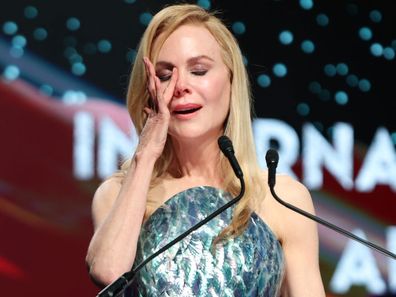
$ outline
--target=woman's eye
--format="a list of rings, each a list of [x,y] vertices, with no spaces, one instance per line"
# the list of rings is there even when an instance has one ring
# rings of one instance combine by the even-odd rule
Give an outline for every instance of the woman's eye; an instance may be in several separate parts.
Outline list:
[[[207,72],[207,70],[195,70],[197,71],[193,71],[191,72],[195,75],[202,76],[206,74]]]
[[[169,80],[171,77],[171,75],[157,75],[160,81],[163,82]]]

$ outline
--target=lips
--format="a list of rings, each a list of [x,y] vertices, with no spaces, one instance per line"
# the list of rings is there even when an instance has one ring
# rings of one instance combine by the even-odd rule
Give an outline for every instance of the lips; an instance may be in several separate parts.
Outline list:
[[[184,115],[193,113],[197,111],[202,108],[202,106],[198,104],[190,103],[186,104],[180,104],[174,107],[176,108],[173,109],[173,113],[177,115]]]

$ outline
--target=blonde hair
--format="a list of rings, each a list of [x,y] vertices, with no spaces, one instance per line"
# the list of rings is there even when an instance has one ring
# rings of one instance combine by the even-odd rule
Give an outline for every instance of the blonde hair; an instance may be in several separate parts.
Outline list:
[[[236,40],[232,34],[215,14],[211,13],[196,5],[188,4],[167,6],[154,16],[147,28],[141,40],[131,75],[127,96],[127,107],[138,134],[142,132],[147,116],[143,111],[144,107],[148,105],[149,95],[146,88],[146,75],[142,57],[148,56],[155,66],[158,54],[167,37],[179,27],[186,24],[204,26],[214,37],[220,45],[223,61],[229,70],[231,82],[231,95],[229,115],[224,127],[224,135],[228,136],[233,143],[236,156],[244,173],[246,188],[245,194],[235,208],[232,222],[220,233],[218,238],[222,238],[230,235],[235,236],[239,235],[247,225],[251,214],[254,199],[258,196],[263,197],[265,189],[262,185],[261,172],[257,164],[251,125],[251,103],[250,85],[240,49]],[[162,154],[156,162],[152,178],[152,185],[167,171],[174,157],[169,135]],[[238,195],[240,184],[226,158],[221,156],[220,166],[223,173],[224,188],[233,195]],[[130,166],[131,160],[127,160],[121,167],[121,173]]]

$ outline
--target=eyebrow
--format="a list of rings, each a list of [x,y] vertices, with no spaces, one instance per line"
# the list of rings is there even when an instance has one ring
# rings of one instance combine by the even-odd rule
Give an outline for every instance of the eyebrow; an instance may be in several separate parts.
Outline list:
[[[196,63],[197,62],[202,59],[206,59],[211,61],[214,62],[214,59],[206,55],[200,55],[198,56],[192,57],[187,60],[187,64],[191,65]],[[174,66],[171,62],[165,61],[159,61],[156,63],[156,67],[173,68]]]

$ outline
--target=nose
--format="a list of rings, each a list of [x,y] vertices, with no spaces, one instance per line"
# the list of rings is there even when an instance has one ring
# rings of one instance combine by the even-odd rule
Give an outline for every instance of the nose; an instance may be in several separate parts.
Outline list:
[[[174,92],[174,97],[179,98],[191,93],[191,90],[188,81],[188,77],[180,71],[177,73],[179,74],[178,77],[175,87]]]

